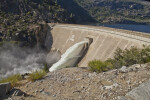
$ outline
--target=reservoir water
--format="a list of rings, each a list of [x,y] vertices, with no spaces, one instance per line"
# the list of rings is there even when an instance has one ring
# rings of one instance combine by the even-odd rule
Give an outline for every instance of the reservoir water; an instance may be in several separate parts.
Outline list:
[[[136,31],[141,32],[150,33],[150,25],[137,25],[123,24],[93,24],[91,25],[98,26],[102,26],[114,28],[122,29]]]

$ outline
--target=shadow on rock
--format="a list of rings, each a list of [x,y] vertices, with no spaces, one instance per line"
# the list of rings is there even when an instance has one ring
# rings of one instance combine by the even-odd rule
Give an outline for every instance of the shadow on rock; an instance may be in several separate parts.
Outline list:
[[[18,96],[29,97],[33,97],[33,95],[30,95],[26,93],[19,89],[15,88],[12,89],[8,92],[7,93],[5,96],[1,97],[0,96],[0,100],[4,100],[14,96]]]

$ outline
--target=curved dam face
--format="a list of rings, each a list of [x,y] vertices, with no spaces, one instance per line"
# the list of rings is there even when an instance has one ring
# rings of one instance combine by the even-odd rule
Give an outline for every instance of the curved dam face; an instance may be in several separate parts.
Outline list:
[[[93,41],[87,53],[83,59],[82,59],[78,65],[80,67],[86,67],[89,61],[96,59],[98,59],[104,61],[108,59],[109,58],[113,58],[115,50],[118,48],[124,49],[129,48],[132,46],[134,46],[140,48],[141,48],[143,44],[146,45],[150,45],[150,34],[138,32],[129,31],[125,30],[117,29],[102,27],[90,26],[80,25],[62,24],[57,24],[55,25],[54,25],[51,31],[51,34],[53,38],[53,41],[52,48],[54,48],[60,51],[62,54],[66,52],[66,50],[76,43],[81,42],[84,38],[88,37],[93,39]],[[52,26],[52,24],[49,24],[49,26]]]

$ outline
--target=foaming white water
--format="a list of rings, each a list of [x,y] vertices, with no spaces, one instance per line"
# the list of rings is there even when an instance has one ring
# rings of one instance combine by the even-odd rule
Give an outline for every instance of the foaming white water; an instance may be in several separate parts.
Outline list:
[[[52,66],[49,70],[50,72],[60,69],[67,67],[73,67],[76,62],[79,58],[80,57],[82,56],[83,52],[87,49],[87,45],[89,42],[89,40],[87,39],[83,41],[82,41],[78,43],[77,43],[71,47],[62,55],[60,60],[56,63],[52,65]]]

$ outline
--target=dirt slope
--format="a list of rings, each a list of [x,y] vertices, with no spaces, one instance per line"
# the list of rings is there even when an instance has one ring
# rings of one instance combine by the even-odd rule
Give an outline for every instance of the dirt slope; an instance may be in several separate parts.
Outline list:
[[[119,96],[123,96],[134,88],[138,86],[142,83],[147,81],[150,77],[150,64],[146,64],[141,66],[139,65],[134,65],[128,68],[124,67],[118,70],[114,70],[97,74],[98,73],[92,73],[88,72],[87,68],[68,68],[60,70],[55,72],[49,73],[41,80],[39,80],[33,83],[29,82],[25,85],[18,87],[16,87],[20,89],[31,96],[26,97],[22,96],[13,96],[12,95],[11,100],[116,100]],[[6,99],[9,100],[11,99]]]

